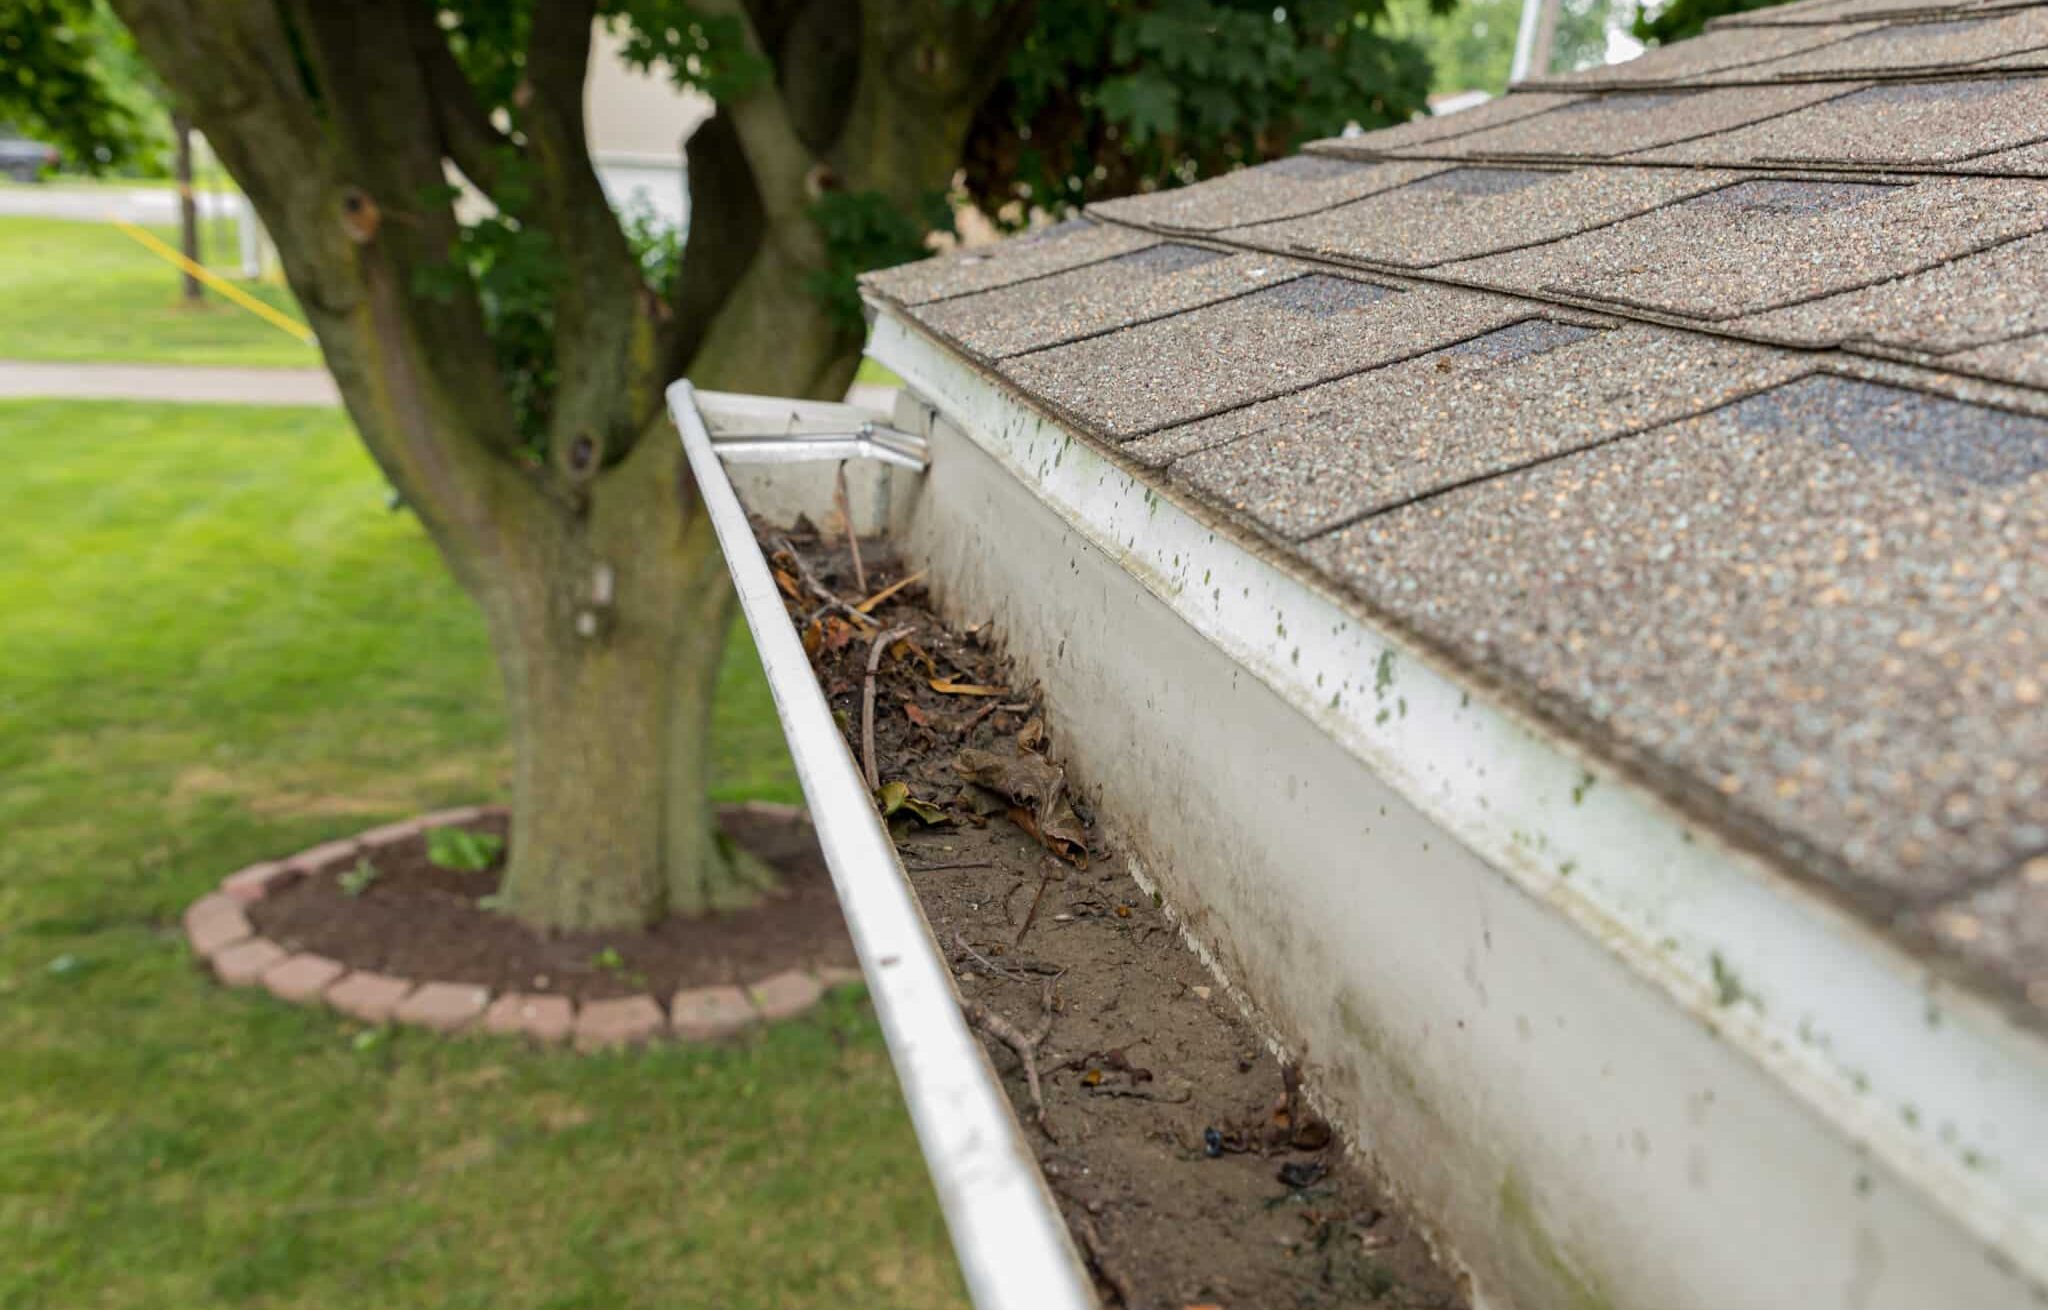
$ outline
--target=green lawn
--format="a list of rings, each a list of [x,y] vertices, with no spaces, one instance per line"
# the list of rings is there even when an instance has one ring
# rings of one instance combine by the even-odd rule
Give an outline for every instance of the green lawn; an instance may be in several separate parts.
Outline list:
[[[933,1307],[959,1304],[958,1278],[873,1018],[863,1002],[842,994],[814,1015],[733,1047],[580,1058],[488,1042],[371,1031],[215,985],[192,964],[176,925],[181,907],[234,867],[423,808],[503,795],[502,714],[476,616],[441,571],[411,516],[385,511],[382,484],[336,414],[315,412],[16,402],[0,410],[0,716],[0,1307],[350,1307]],[[767,695],[746,649],[727,665],[717,753],[722,796],[794,797]]]
[[[320,367],[320,352],[209,290],[200,308],[187,307],[180,298],[180,273],[111,224],[10,217],[0,219],[0,302],[8,307],[0,317],[0,359],[51,361],[142,361],[166,364]],[[244,283],[242,289],[298,318],[289,290],[280,285]],[[175,246],[175,234],[164,228],[152,231]],[[222,251],[212,259],[217,271],[228,255]]]

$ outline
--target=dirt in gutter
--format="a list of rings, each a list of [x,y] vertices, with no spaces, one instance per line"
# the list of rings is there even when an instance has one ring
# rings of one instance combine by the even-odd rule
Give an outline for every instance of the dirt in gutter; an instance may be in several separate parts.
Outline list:
[[[1095,1274],[1103,1304],[1138,1310],[1301,1310],[1361,1306],[1406,1310],[1462,1310],[1469,1302],[1421,1237],[1304,1102],[1294,1079],[1241,1016],[1159,907],[1130,878],[1113,834],[1097,826],[1058,762],[1058,725],[1047,721],[1035,689],[1012,686],[1008,664],[985,630],[954,631],[941,621],[881,541],[861,541],[858,570],[846,542],[801,522],[790,533],[755,526],[854,757],[868,767],[927,919],[950,959],[963,1008],[990,1051],[1076,1242]]]

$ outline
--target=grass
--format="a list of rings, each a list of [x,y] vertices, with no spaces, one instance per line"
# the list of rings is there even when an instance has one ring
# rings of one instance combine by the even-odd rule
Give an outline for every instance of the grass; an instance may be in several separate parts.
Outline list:
[[[895,372],[871,357],[862,356],[854,381],[857,383],[896,387],[903,386],[903,380]]]
[[[865,1004],[842,993],[814,1015],[724,1050],[671,1049],[590,1059],[370,1029],[215,986],[193,966],[175,925],[181,908],[231,868],[420,809],[503,794],[503,718],[477,617],[444,575],[412,517],[383,509],[382,485],[336,413],[13,402],[0,406],[0,441],[11,457],[0,491],[0,960],[0,1307],[723,1307],[957,1306],[959,1282],[875,1023]],[[718,790],[726,797],[796,795],[759,674],[742,646],[728,660],[717,736]]]
[[[210,291],[198,308],[181,302],[179,272],[112,225],[51,219],[0,217],[0,299],[9,307],[0,320],[0,359],[66,362],[134,361],[167,364],[269,367],[321,367],[319,351]],[[298,318],[290,292],[281,285],[243,283],[244,290]],[[175,246],[176,236],[167,229],[151,229]]]

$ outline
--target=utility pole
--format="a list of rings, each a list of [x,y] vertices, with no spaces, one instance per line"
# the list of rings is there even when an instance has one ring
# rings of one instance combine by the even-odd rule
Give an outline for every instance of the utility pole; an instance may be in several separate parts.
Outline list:
[[[1559,0],[1524,0],[1509,80],[1511,85],[1533,77],[1544,77],[1550,71],[1558,18]]]
[[[193,187],[192,128],[189,120],[181,113],[173,112],[172,123],[175,146],[175,168],[180,200],[179,205],[181,221],[181,249],[186,258],[196,264],[202,263],[197,205]],[[186,302],[196,304],[202,299],[202,288],[197,278],[188,271],[183,274],[183,296]]]

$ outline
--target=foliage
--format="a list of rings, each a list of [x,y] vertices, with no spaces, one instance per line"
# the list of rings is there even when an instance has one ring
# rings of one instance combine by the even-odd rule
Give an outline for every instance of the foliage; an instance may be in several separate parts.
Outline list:
[[[504,839],[494,834],[475,832],[457,827],[443,827],[430,830],[427,834],[427,853],[429,861],[438,868],[456,871],[475,872],[486,870],[494,864],[504,847]]]
[[[474,287],[523,439],[536,459],[544,447],[558,375],[555,353],[555,290],[562,263],[546,230],[520,217],[531,207],[530,166],[516,153],[502,152],[499,159],[498,207],[462,227],[448,260],[418,268],[414,283],[422,294],[449,298],[468,285]],[[650,290],[667,296],[681,272],[684,235],[646,205],[621,211],[620,224]]]
[[[9,0],[0,6],[0,122],[58,145],[73,168],[96,173],[144,155],[152,141],[152,123],[138,110],[137,65],[125,32],[99,0]]]
[[[1522,8],[1521,0],[1464,0],[1446,13],[1427,0],[1388,0],[1388,34],[1411,40],[1423,50],[1433,70],[1431,94],[1481,91],[1497,95],[1507,90]],[[1551,71],[1568,71],[1604,61],[1610,0],[1562,0],[1553,39]]]
[[[1416,44],[1383,31],[1387,0],[1315,0],[1279,7],[1264,0],[1045,0],[1009,64],[1005,80],[977,116],[965,156],[969,196],[1018,225],[1033,206],[1056,213],[1093,199],[1183,182],[1287,153],[1307,139],[1337,134],[1353,121],[1366,128],[1402,121],[1422,109],[1430,81],[1428,65]]]
[[[337,881],[343,893],[352,898],[363,896],[382,874],[365,856],[358,859],[354,866],[338,875]]]
[[[1712,18],[1770,7],[1784,0],[1670,0],[1665,4],[1653,8],[1647,7],[1638,13],[1633,24],[1633,35],[1647,44],[1665,44],[1697,35]]]
[[[824,237],[830,266],[811,274],[805,285],[842,327],[857,335],[864,330],[863,309],[856,280],[862,272],[915,260],[926,253],[926,237],[931,231],[954,231],[953,215],[944,194],[930,195],[917,216],[905,214],[880,192],[832,192],[822,195],[809,211]]]
[[[726,15],[704,16],[683,0],[609,0],[600,7],[613,30],[622,36],[621,57],[638,69],[663,68],[677,85],[697,89],[717,102],[744,94],[774,74],[767,60],[747,50],[738,18]]]

